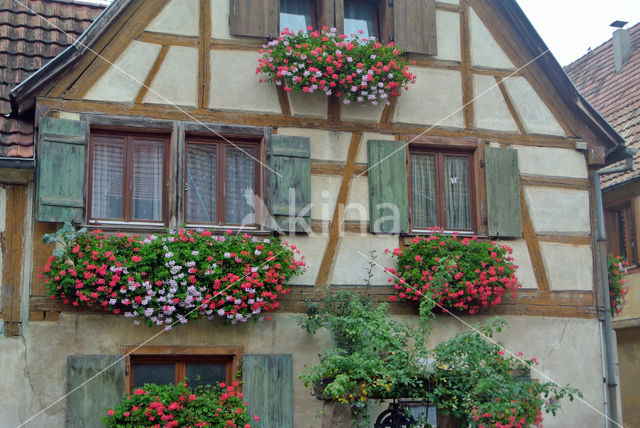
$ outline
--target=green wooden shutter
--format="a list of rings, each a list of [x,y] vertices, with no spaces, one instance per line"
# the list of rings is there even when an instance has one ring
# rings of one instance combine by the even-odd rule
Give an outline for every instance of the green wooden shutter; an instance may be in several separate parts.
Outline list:
[[[269,212],[282,231],[300,231],[309,232],[311,228],[310,216],[311,198],[311,177],[309,138],[305,137],[272,135],[269,143],[268,154],[268,166],[265,170],[267,187],[266,192]]]
[[[121,355],[72,355],[67,357],[66,410],[66,428],[97,428],[102,427],[101,418],[107,414],[107,410],[112,408],[118,404],[124,395],[125,369],[125,362]],[[104,372],[100,372],[106,368]]]
[[[404,49],[408,52],[433,55],[437,54],[436,37],[436,19],[435,0],[398,0],[393,2],[394,30],[394,39],[398,46]]]
[[[369,167],[368,174],[370,214],[370,228],[373,233],[403,233],[408,232],[408,200],[407,175],[405,142],[398,141],[368,140],[368,157]]]
[[[495,237],[522,237],[521,213],[520,182],[517,153],[516,149],[496,148],[485,148],[485,171],[487,202],[487,211],[489,235]]]
[[[229,18],[230,34],[238,36],[260,37],[267,38],[269,37],[274,38],[279,35],[278,25],[279,13],[279,0],[230,0],[230,13]]]
[[[37,156],[37,198],[36,215],[38,221],[63,222],[68,221],[78,223],[83,221],[85,166],[86,136],[86,122],[46,117],[40,120]]]
[[[256,415],[260,417],[259,426],[263,428],[293,428],[293,394],[292,371],[292,355],[286,355],[244,355],[242,368],[243,390],[244,399],[248,402],[248,411],[251,416]]]

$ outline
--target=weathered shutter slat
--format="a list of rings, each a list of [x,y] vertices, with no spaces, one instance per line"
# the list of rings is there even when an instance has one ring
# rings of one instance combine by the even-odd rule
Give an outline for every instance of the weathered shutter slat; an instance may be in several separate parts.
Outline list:
[[[251,416],[256,415],[260,417],[259,425],[263,428],[293,428],[293,394],[292,371],[292,355],[244,355],[242,371],[244,399],[248,402],[248,411]]]
[[[102,428],[101,418],[106,415],[107,410],[116,406],[124,395],[125,363],[121,355],[72,355],[67,357],[66,408],[66,428]],[[99,373],[106,368],[105,372]]]
[[[37,220],[42,221],[60,222],[69,221],[78,223],[83,220],[86,144],[86,123],[81,121],[52,118],[41,118],[39,126],[37,181],[37,205],[36,210]]]
[[[262,37],[265,38],[271,37],[273,38],[278,36],[279,0],[230,0],[230,11],[229,18],[230,34],[237,36]]]
[[[521,215],[520,182],[517,152],[515,149],[499,148],[485,148],[485,173],[487,200],[487,211],[489,235],[495,237],[522,237]]]
[[[435,0],[404,0],[393,2],[394,30],[394,39],[398,46],[409,52],[432,55],[437,54],[436,37],[436,19]]]
[[[368,174],[371,232],[376,233],[403,233],[408,232],[408,200],[406,154],[405,143],[400,141],[368,140],[368,157],[369,167]]]
[[[283,231],[310,231],[311,175],[309,138],[305,137],[272,135],[270,140],[268,151],[268,166],[265,170],[267,186],[266,190],[269,213]]]

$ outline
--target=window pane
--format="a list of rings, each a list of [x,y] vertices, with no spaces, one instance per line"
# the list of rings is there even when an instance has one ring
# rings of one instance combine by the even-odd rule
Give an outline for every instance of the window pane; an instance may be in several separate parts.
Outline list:
[[[107,136],[94,136],[93,141],[94,146],[93,151],[92,191],[91,212],[93,218],[100,218],[119,219],[123,218],[122,204],[123,190],[124,141],[124,138]]]
[[[162,220],[162,176],[163,141],[135,139],[133,143],[134,147],[133,184],[133,209],[132,216],[134,220],[153,220],[158,221]]]
[[[348,35],[353,34],[357,34],[361,29],[363,32],[362,37],[367,38],[373,36],[377,36],[376,26],[377,18],[377,1],[349,0],[344,0],[344,33]]]
[[[290,31],[296,33],[301,30],[306,33],[308,26],[313,26],[312,15],[312,0],[280,0],[280,33],[286,28]]]
[[[242,224],[247,225],[255,223],[252,207],[253,203],[254,187],[255,149],[245,147],[239,148],[228,146],[225,149],[225,169],[225,202],[226,224]]]
[[[444,177],[445,197],[446,227],[449,229],[471,229],[470,210],[469,176],[468,171],[468,157],[456,156],[444,156]]]
[[[142,386],[146,383],[163,384],[174,384],[175,380],[175,369],[174,364],[133,364],[133,388],[137,388]]]
[[[186,180],[188,185],[188,189],[186,193],[186,218],[189,223],[216,223],[216,184],[217,162],[217,149],[216,145],[190,144],[187,147],[187,161]]]
[[[436,193],[436,178],[435,155],[411,154],[411,180],[413,224],[413,228],[426,228],[438,225],[437,213],[438,211]]]
[[[186,363],[186,377],[188,380],[188,385],[193,387],[209,385],[214,386],[221,382],[226,382],[226,364],[194,363]]]

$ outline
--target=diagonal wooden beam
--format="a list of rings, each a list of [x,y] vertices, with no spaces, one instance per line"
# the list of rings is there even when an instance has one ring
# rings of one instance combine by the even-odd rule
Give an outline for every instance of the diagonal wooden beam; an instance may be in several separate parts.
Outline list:
[[[521,186],[520,192],[521,196],[521,203],[523,236],[527,245],[532,266],[538,287],[538,290],[543,291],[550,291],[549,282],[543,258],[542,257],[538,238],[533,227],[525,197],[524,186]]]
[[[169,47],[165,45],[161,47],[161,49],[153,65],[146,78],[144,83],[140,89],[135,99],[134,104],[141,104],[144,98],[152,84],[154,79],[158,72],[167,54]]]
[[[510,112],[521,134],[525,135],[527,133],[523,124],[516,110],[512,100],[510,96],[506,90],[502,77],[495,76],[496,83],[497,83],[500,90]]]

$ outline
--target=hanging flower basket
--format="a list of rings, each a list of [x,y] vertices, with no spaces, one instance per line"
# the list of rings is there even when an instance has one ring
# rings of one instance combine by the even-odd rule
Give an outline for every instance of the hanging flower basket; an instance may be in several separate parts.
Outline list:
[[[41,270],[50,298],[61,298],[63,303],[78,307],[91,307],[122,314],[138,323],[141,319],[149,326],[162,326],[168,329],[173,325],[204,317],[209,319],[222,318],[225,322],[232,323],[270,319],[264,315],[278,308],[278,297],[290,291],[285,283],[288,279],[304,270],[306,263],[293,255],[299,251],[276,238],[261,239],[247,235],[232,235],[229,230],[226,235],[216,235],[211,231],[180,230],[144,237],[123,235],[107,236],[99,230],[77,235],[62,233],[44,236],[45,242],[63,243],[63,249],[55,253]]]
[[[416,76],[408,71],[408,62],[403,56],[403,50],[395,46],[393,42],[384,45],[373,38],[362,39],[357,35],[350,36],[337,34],[335,30],[324,27],[319,31],[314,31],[293,33],[285,29],[279,38],[271,41],[261,49],[256,74],[262,74],[260,82],[268,81],[283,87],[286,92],[296,92],[301,91],[307,93],[322,92],[327,95],[341,97],[345,104],[353,103],[374,104],[387,103],[390,96],[399,96],[402,88],[408,89],[408,83],[415,83]]]

